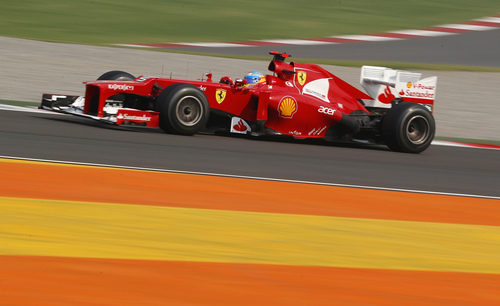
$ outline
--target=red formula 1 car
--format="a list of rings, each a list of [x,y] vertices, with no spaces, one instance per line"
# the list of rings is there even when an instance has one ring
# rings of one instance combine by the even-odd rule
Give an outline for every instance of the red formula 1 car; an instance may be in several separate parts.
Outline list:
[[[206,130],[260,136],[265,135],[286,135],[298,138],[323,138],[327,140],[349,140],[385,144],[395,151],[418,153],[424,150],[430,145],[435,133],[435,122],[432,115],[437,77],[422,79],[420,74],[380,67],[363,66],[361,76],[361,84],[368,94],[359,90],[317,65],[287,62],[288,54],[272,52],[273,58],[268,68],[274,74],[265,76],[265,81],[250,87],[244,80],[238,79],[233,82],[229,77],[222,77],[219,82],[214,82],[210,73],[205,80],[192,81],[141,76],[136,78],[128,73],[120,71],[111,71],[104,74],[96,81],[83,82],[86,86],[85,96],[75,96],[44,94],[40,108],[82,116],[118,125],[140,125],[160,128],[169,133],[191,135]]]

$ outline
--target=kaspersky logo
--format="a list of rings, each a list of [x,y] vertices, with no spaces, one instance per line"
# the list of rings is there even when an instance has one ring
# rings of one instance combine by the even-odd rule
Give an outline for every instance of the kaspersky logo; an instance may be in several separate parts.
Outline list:
[[[130,91],[134,90],[134,86],[121,84],[109,84],[108,87],[108,89],[115,90]]]

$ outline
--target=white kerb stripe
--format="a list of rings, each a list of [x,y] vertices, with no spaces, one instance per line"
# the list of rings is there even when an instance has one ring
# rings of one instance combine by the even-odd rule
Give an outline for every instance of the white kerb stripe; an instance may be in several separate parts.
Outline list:
[[[349,39],[363,41],[385,41],[400,40],[400,38],[390,37],[377,36],[369,35],[342,35],[340,36],[331,36],[331,38]]]
[[[475,19],[476,21],[489,22],[496,23],[500,23],[500,17],[487,17],[483,18]]]
[[[427,37],[438,36],[450,35],[454,35],[456,33],[444,32],[437,31],[423,30],[400,30],[398,31],[392,31],[388,33],[392,33],[408,35],[423,36]]]
[[[321,41],[309,40],[304,40],[284,39],[278,39],[276,40],[259,40],[259,42],[268,43],[291,44],[289,45],[322,45],[333,44],[335,43]]]
[[[114,44],[117,46],[127,47],[142,48],[155,48],[157,47],[144,45],[127,44]]]
[[[475,31],[480,31],[487,30],[496,29],[495,27],[483,26],[476,25],[462,24],[447,24],[443,25],[438,25],[437,27],[449,28],[456,29],[468,30]]]

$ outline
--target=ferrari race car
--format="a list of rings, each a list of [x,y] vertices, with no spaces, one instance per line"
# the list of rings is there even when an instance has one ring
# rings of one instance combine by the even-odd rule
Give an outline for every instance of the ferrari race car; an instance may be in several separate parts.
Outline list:
[[[366,143],[383,144],[396,151],[416,153],[422,152],[430,145],[435,133],[435,122],[432,114],[437,81],[437,77],[421,78],[421,74],[381,67],[363,66],[361,72],[361,84],[367,93],[359,90],[317,65],[287,62],[288,53],[270,52],[273,57],[268,68],[273,74],[264,76],[263,82],[250,86],[242,79],[233,80],[228,77],[222,77],[219,82],[214,82],[210,73],[203,79],[194,81],[143,76],[136,77],[123,71],[110,71],[100,76],[97,81],[84,82],[86,89],[84,96],[44,94],[40,108],[81,116],[117,125],[140,125],[150,127],[158,127],[169,133],[191,135],[205,131],[224,131],[228,133],[256,136],[275,135],[286,135],[298,138],[322,138],[328,141],[358,141]]]

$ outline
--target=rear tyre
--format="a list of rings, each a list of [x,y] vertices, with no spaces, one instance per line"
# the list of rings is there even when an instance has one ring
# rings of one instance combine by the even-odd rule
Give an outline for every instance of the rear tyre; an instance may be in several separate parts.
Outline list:
[[[435,131],[435,122],[431,113],[423,106],[414,103],[402,102],[392,107],[386,114],[382,123],[382,137],[389,148],[395,151],[411,153],[420,153],[429,147],[434,137]]]
[[[159,125],[164,131],[183,135],[192,135],[202,130],[205,126],[209,117],[209,106],[208,101],[204,93],[198,88],[192,85],[183,83],[179,83],[167,87],[158,97],[156,103],[156,110],[159,111]]]
[[[123,71],[113,70],[115,71],[110,71],[105,73],[100,76],[97,80],[106,80],[125,81],[130,81],[135,79],[135,77],[131,74]]]

